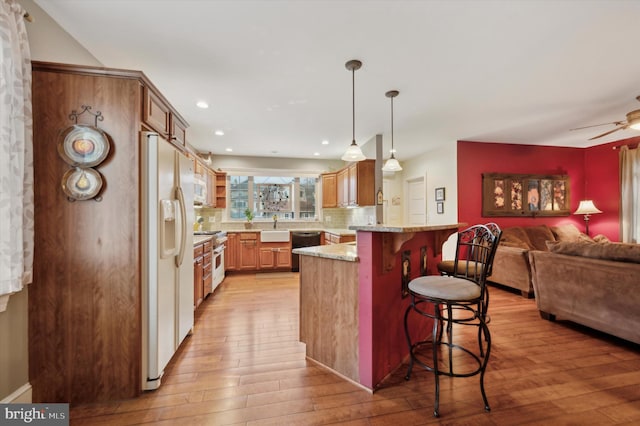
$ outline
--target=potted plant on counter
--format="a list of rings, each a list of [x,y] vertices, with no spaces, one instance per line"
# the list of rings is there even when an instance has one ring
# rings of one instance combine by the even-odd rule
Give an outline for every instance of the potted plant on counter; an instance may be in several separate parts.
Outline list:
[[[252,227],[252,221],[254,217],[253,213],[248,207],[244,212],[246,219],[245,225],[245,229],[251,229]]]

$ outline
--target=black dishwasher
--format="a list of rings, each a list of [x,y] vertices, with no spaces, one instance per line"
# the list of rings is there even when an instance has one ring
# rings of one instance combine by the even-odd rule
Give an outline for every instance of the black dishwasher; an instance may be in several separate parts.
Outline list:
[[[304,247],[318,246],[320,245],[321,235],[320,231],[292,231],[292,249]],[[292,272],[299,272],[299,255],[292,253]]]

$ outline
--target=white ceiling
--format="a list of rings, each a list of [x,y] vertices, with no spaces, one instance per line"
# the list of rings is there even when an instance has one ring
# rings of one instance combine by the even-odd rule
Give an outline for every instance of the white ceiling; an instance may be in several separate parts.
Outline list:
[[[107,67],[143,70],[189,123],[188,140],[197,149],[224,156],[227,146],[237,155],[308,158],[338,159],[351,141],[351,74],[343,64],[353,58],[363,61],[363,67],[355,73],[356,139],[361,145],[379,132],[384,134],[385,154],[390,147],[390,102],[384,92],[395,88],[401,92],[394,102],[394,136],[397,159],[406,160],[432,148],[461,140],[585,147],[639,134],[630,129],[590,142],[588,138],[611,129],[613,125],[575,131],[570,128],[623,120],[627,112],[640,108],[640,56],[634,44],[640,40],[640,0],[568,1],[377,1],[121,0],[34,0],[44,10]],[[205,111],[194,106],[201,99],[211,106]],[[213,129],[224,129],[225,136],[214,136]]]

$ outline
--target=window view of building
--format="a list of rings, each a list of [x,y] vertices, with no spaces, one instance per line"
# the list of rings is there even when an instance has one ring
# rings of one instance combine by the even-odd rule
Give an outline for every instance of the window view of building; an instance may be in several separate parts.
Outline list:
[[[274,216],[279,220],[315,220],[318,215],[316,198],[318,182],[318,177],[294,177],[238,175],[229,177],[229,219],[234,220],[245,220],[245,211],[248,207],[253,213],[255,219],[273,220]]]

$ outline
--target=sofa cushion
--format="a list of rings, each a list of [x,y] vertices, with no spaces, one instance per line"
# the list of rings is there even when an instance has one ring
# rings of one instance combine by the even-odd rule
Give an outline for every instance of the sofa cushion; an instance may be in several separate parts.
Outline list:
[[[540,225],[538,226],[532,226],[524,227],[525,232],[528,236],[530,243],[532,249],[547,251],[546,241],[554,241],[556,240],[550,228],[546,225]]]
[[[579,241],[581,233],[577,227],[573,224],[563,224],[565,225],[552,226],[551,229],[555,237],[555,240],[560,241]]]
[[[504,246],[521,248],[526,249],[532,249],[533,247],[526,232],[522,227],[517,226],[515,227],[510,227],[503,229],[499,245],[504,245]]]
[[[549,252],[574,256],[580,256],[599,259],[625,262],[640,263],[640,244],[614,243],[605,243],[595,244],[591,242],[582,242],[584,241],[572,242],[561,241],[559,242],[547,242]]]

